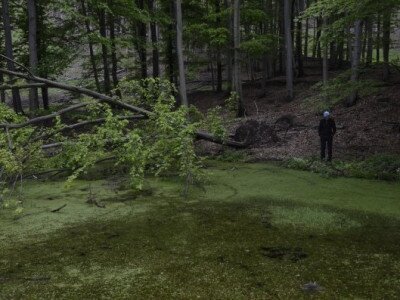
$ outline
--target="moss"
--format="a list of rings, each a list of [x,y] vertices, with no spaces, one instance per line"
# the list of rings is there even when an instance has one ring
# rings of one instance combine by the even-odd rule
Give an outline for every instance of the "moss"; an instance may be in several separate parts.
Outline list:
[[[324,179],[314,174],[283,169],[273,165],[247,165],[210,162],[206,171],[209,179],[205,192],[195,188],[187,201],[179,198],[180,182],[174,179],[151,179],[148,186],[153,192],[146,195],[135,195],[128,201],[127,191],[115,194],[104,181],[91,181],[92,188],[106,205],[105,210],[85,204],[88,182],[81,181],[71,190],[62,190],[62,183],[31,184],[25,187],[25,213],[43,211],[14,221],[1,216],[0,226],[1,235],[7,233],[11,238],[2,241],[0,248],[0,283],[1,297],[41,299],[48,298],[73,299],[114,298],[221,298],[228,299],[309,298],[300,288],[305,282],[316,281],[325,289],[318,294],[318,298],[395,298],[400,292],[400,232],[396,229],[400,224],[399,185],[371,181],[348,179]],[[267,257],[264,250],[271,248],[291,251],[289,256]],[[47,211],[67,201],[68,206],[55,215]],[[304,253],[298,260],[289,259],[293,253]]]

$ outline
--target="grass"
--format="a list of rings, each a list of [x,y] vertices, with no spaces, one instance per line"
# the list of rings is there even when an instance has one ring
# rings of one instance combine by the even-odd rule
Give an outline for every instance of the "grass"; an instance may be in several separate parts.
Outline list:
[[[24,211],[18,220],[13,220],[3,210],[0,219],[0,231],[2,239],[0,247],[0,299],[21,298],[37,299],[160,298],[210,298],[235,299],[310,298],[300,287],[309,281],[316,281],[325,289],[314,296],[325,299],[338,298],[367,298],[371,299],[394,298],[400,293],[400,202],[400,185],[383,182],[341,178],[327,179],[311,173],[285,169],[269,164],[235,164],[209,161],[207,171],[208,181],[205,192],[194,188],[189,198],[184,200],[179,197],[182,185],[174,178],[149,180],[148,195],[138,195],[122,189],[116,195],[105,180],[78,181],[71,190],[65,190],[60,183],[30,183],[25,188]],[[98,200],[107,205],[105,209],[86,204],[89,183]],[[48,211],[65,203],[69,204],[57,214]],[[303,254],[295,259],[298,252]]]

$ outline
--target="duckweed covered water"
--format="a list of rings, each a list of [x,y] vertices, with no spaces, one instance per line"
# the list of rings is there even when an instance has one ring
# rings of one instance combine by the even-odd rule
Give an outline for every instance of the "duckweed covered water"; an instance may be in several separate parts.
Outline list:
[[[3,210],[0,216],[0,299],[21,298],[37,299],[162,298],[274,299],[279,298],[366,298],[379,299],[400,297],[400,185],[382,182],[348,179],[326,179],[314,174],[289,170],[266,164],[243,165],[223,164],[210,162],[207,171],[208,182],[203,189],[193,189],[188,199],[180,198],[181,184],[176,180],[150,180],[148,195],[136,195],[126,190],[114,192],[105,180],[79,181],[69,190],[64,189],[62,182],[42,183],[29,183],[24,190],[24,211],[16,221]],[[107,205],[104,209],[86,203],[90,186],[97,200]],[[316,282],[324,288],[311,295],[302,288],[307,282]],[[55,214],[49,211],[64,204],[68,205]]]

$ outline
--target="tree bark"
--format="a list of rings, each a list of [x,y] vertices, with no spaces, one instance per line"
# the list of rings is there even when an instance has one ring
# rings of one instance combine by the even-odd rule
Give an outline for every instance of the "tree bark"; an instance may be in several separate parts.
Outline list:
[[[329,74],[328,57],[328,43],[324,41],[323,46],[323,68],[322,66],[323,72],[323,82],[325,86],[327,85],[329,78],[328,79]],[[327,22],[327,17],[324,17],[323,20],[323,24],[324,30],[326,30]]]
[[[292,101],[294,97],[293,78],[293,48],[292,41],[291,22],[292,18],[290,0],[284,0],[284,22],[285,36],[286,58],[286,78],[287,100]]]
[[[381,40],[381,14],[378,13],[377,20],[377,29],[376,46],[376,62],[378,63],[380,62],[380,58]]]
[[[157,25],[155,21],[156,20],[152,20],[150,24],[151,37],[152,43],[152,57],[153,77],[155,78],[160,76],[159,55],[158,44]],[[154,0],[149,0],[148,4],[153,18],[154,18],[155,12],[156,9]]]
[[[90,60],[92,67],[93,74],[97,91],[100,92],[101,90],[98,72],[96,64],[96,60],[94,50],[93,44],[90,38],[90,36],[92,32],[88,18],[87,12],[85,4],[85,0],[81,0],[81,4],[82,14],[84,16],[85,20],[85,24],[86,32],[88,36],[88,42],[89,50]]]
[[[12,60],[14,59],[13,52],[12,32],[9,11],[9,0],[2,0],[2,12],[3,22],[5,41],[5,53],[8,58]],[[16,113],[23,113],[23,111],[20,94],[18,89],[13,89],[12,91],[13,107]],[[10,71],[15,71],[15,67],[13,61],[7,61],[7,66]],[[12,81],[14,77],[10,76],[10,81]]]
[[[186,83],[185,70],[185,64],[183,50],[183,30],[182,11],[181,0],[176,0],[176,24],[177,46],[177,54],[179,73],[179,90],[181,103],[184,107],[189,105],[187,97]]]
[[[354,41],[351,60],[352,66],[352,70],[351,81],[354,85],[358,82],[359,78],[359,70],[362,46],[362,21],[360,20],[356,20],[354,26]],[[351,95],[349,97],[347,103],[348,106],[353,106],[356,102],[358,96],[358,92],[356,88]]]
[[[30,71],[34,74],[36,74],[38,66],[37,43],[37,21],[36,4],[36,0],[28,0],[28,20],[29,18],[28,25],[28,33],[29,55],[29,63]],[[38,90],[35,88],[31,88],[29,91],[29,107],[31,111],[35,111],[35,110],[39,109],[39,103]]]
[[[372,19],[369,19],[367,22],[366,26],[367,40],[366,59],[366,65],[369,66],[372,64],[373,54],[373,26]]]
[[[300,19],[298,22],[297,20],[297,25],[296,44],[296,57],[298,69],[298,77],[300,77],[304,76],[303,60],[302,47],[303,47],[302,42],[303,38],[302,33],[302,22]]]
[[[391,11],[386,11],[383,17],[383,35],[382,39],[383,47],[383,55],[384,65],[383,80],[386,81],[389,79],[390,72],[389,61],[390,44],[391,26]]]
[[[222,90],[222,64],[221,53],[221,49],[218,47],[216,55],[217,71],[217,92],[221,92]],[[218,27],[221,27],[221,19],[220,15],[221,11],[221,5],[220,0],[215,0],[215,5],[217,16],[216,22]]]
[[[304,40],[304,58],[307,60],[309,52],[308,53],[309,41],[309,20],[307,17],[306,22],[306,24]]]
[[[233,75],[233,86],[236,93],[238,102],[237,105],[237,117],[241,117],[245,116],[245,111],[243,99],[242,84],[241,72],[240,59],[240,0],[233,0],[233,28],[234,52]]]
[[[146,48],[147,40],[147,27],[145,22],[139,21],[138,26],[137,24],[138,38],[138,50],[140,62],[141,70],[141,78],[144,79],[148,77],[147,66],[147,46]],[[143,10],[144,8],[144,0],[137,0],[137,4],[139,9]]]
[[[111,95],[111,88],[109,71],[108,54],[107,46],[106,46],[103,42],[101,46],[102,48],[103,72],[104,76],[104,90],[107,95]],[[106,38],[107,39],[105,10],[101,9],[99,13],[99,23],[100,29],[99,27],[101,37]]]
[[[112,13],[108,13],[108,20],[109,30],[111,45],[111,62],[112,66],[111,70],[114,90],[115,89],[117,89],[116,94],[120,97],[121,97],[121,93],[118,89],[117,90],[119,84],[118,75],[118,61],[116,49],[115,32],[115,19]]]

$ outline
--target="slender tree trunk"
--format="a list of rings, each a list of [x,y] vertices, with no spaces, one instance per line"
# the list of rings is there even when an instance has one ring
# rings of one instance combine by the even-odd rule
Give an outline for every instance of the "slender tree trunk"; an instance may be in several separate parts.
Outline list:
[[[221,92],[222,90],[222,63],[221,54],[221,50],[218,46],[216,57],[217,69],[217,92]],[[215,4],[217,16],[217,26],[220,27],[221,27],[221,19],[220,15],[221,11],[221,5],[220,0],[215,0]]]
[[[390,45],[391,25],[391,11],[386,11],[383,17],[383,35],[382,39],[383,47],[383,55],[384,65],[383,80],[386,81],[389,79],[390,72],[389,59]]]
[[[230,12],[228,19],[227,26],[229,29],[230,34],[229,37],[227,53],[226,57],[227,63],[226,61],[227,69],[227,80],[226,78],[227,84],[227,90],[229,93],[232,92],[233,86],[233,38],[232,40],[233,34],[233,18],[231,13]],[[225,7],[229,10],[233,9],[232,8],[232,5],[231,0],[224,0]]]
[[[102,55],[103,65],[104,83],[104,87],[105,93],[109,95],[111,92],[111,88],[109,71],[108,54],[107,46],[103,43],[102,44]],[[99,13],[99,18],[100,34],[103,38],[107,38],[106,29],[105,11],[103,8]]]
[[[338,44],[337,49],[338,65],[338,67],[339,69],[343,67],[344,59],[344,41],[345,40],[341,39]]]
[[[309,44],[309,20],[307,17],[306,22],[305,32],[304,41],[304,58],[307,60],[309,54],[308,50]]]
[[[96,64],[96,60],[94,50],[93,44],[90,38],[90,36],[92,32],[88,18],[87,11],[85,4],[85,0],[81,0],[81,5],[82,13],[85,19],[85,24],[86,32],[88,36],[88,44],[89,48],[90,60],[92,67],[93,74],[97,91],[101,93],[101,90],[98,72]]]
[[[319,59],[322,57],[321,48],[321,28],[322,23],[321,18],[317,18],[317,25],[316,42],[316,54]]]
[[[28,0],[28,20],[29,18],[28,27],[28,32],[29,54],[29,63],[30,69],[33,74],[36,74],[38,66],[37,43],[37,21],[36,4],[36,0]],[[35,110],[39,109],[39,101],[38,92],[37,88],[31,88],[29,91],[29,107],[31,111],[35,111]]]
[[[317,30],[318,24],[316,19],[314,19],[313,36],[313,42],[312,53],[312,57],[315,59],[317,55],[317,42],[318,44],[317,37]]]
[[[3,23],[5,39],[5,53],[8,58],[14,59],[13,52],[12,32],[11,27],[9,11],[9,0],[2,0],[2,9]],[[20,94],[18,89],[12,89],[13,109],[14,107],[15,112],[19,113],[23,113],[23,111]],[[15,71],[15,67],[13,62],[7,60],[7,66],[10,71]],[[12,76],[9,76],[11,81],[13,80]]]
[[[115,89],[117,88],[119,83],[118,76],[118,62],[116,50],[115,33],[115,21],[114,17],[112,13],[108,13],[108,22],[109,30],[111,45],[111,57],[112,71],[111,73],[113,82],[113,86]],[[121,94],[118,90],[116,95],[121,96]]]
[[[146,23],[142,22],[139,22],[137,28],[139,41],[138,42],[138,50],[140,62],[141,70],[141,78],[143,79],[147,78],[148,75],[147,70],[147,51],[146,47],[147,39],[147,28]],[[138,0],[137,5],[138,3],[138,8],[142,10],[144,9],[144,0]]]
[[[175,46],[174,42],[176,39],[176,34],[174,26],[174,25],[171,21],[171,23],[168,27],[168,31],[166,35],[167,43],[166,42],[167,70],[168,75],[171,83],[176,83],[175,68],[176,63],[175,58],[174,52],[176,47]],[[171,0],[169,7],[169,12],[173,20],[176,20],[175,5]]]
[[[279,1],[279,42],[280,40],[279,47],[279,72],[281,75],[284,71],[285,61],[284,56],[285,58],[285,42],[286,44],[285,37],[285,12],[284,3],[283,1]],[[288,21],[291,22],[291,20]]]
[[[187,95],[186,85],[185,68],[185,64],[183,50],[183,28],[182,11],[182,7],[181,0],[176,0],[176,21],[177,49],[177,53],[179,73],[179,89],[181,104],[184,106],[189,106]]]
[[[243,99],[242,84],[240,60],[240,0],[233,0],[233,27],[234,35],[233,33],[234,43],[234,68],[233,66],[234,89],[237,95],[238,99],[238,104],[237,117],[241,117],[245,116],[245,109]]]
[[[367,51],[366,58],[366,65],[369,66],[372,64],[373,54],[373,26],[372,19],[369,19],[366,26],[367,40],[367,48],[366,53]]]
[[[329,43],[325,42],[323,44],[323,69],[323,81],[324,85],[327,85],[329,79],[328,77],[329,75],[328,70],[329,72],[328,59],[328,44]],[[323,25],[325,31],[328,21],[326,17],[324,17],[323,20]]]
[[[362,38],[362,42],[361,57],[363,63],[367,62],[366,61],[366,57],[367,41],[367,32],[368,20],[367,20],[363,22]]]
[[[376,62],[378,63],[380,62],[380,58],[381,40],[381,16],[378,12],[377,21],[377,29],[376,46]]]
[[[155,78],[160,76],[159,54],[158,45],[157,25],[154,19],[152,21],[150,24],[151,37],[152,43],[152,47],[153,51],[152,52],[152,57],[153,77]],[[150,10],[153,17],[154,18],[155,10],[155,5],[154,0],[149,0],[148,4]]]
[[[48,110],[49,108],[49,97],[48,88],[46,87],[44,87],[41,89],[42,93],[43,106],[45,110]]]
[[[300,19],[298,22],[297,20],[297,25],[296,44],[296,57],[298,68],[298,77],[300,77],[304,76],[303,59],[302,49],[303,47],[302,43],[303,39],[302,32],[302,22]]]
[[[354,85],[358,82],[359,78],[359,70],[362,46],[362,21],[360,20],[356,20],[354,26],[354,41],[351,60],[352,66],[352,70],[351,81]],[[358,95],[358,91],[355,89],[351,95],[349,97],[347,102],[348,106],[353,106],[356,102]]]
[[[293,100],[294,96],[293,80],[293,47],[292,43],[291,22],[292,18],[291,13],[291,9],[290,0],[284,0],[284,20],[285,36],[286,58],[286,80],[287,96],[287,100],[289,101]]]

